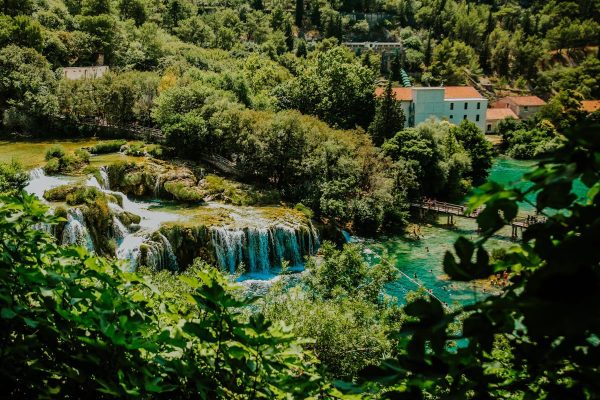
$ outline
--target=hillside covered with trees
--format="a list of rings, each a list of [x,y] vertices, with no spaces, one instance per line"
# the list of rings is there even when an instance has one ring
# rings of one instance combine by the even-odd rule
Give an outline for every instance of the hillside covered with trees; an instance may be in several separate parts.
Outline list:
[[[0,152],[15,151],[0,157],[0,383],[9,398],[398,399],[600,399],[600,253],[600,113],[583,111],[581,101],[600,98],[600,1],[315,0],[0,0]],[[427,198],[462,203],[473,225],[443,257],[443,281],[472,285],[472,302],[447,304],[422,286],[402,299],[389,295],[390,284],[419,281],[403,272],[386,253],[370,255],[362,244],[408,231],[411,206]],[[413,127],[392,92],[405,77],[417,86],[472,85],[485,89],[490,100],[505,92],[537,94],[549,102],[528,121],[507,119],[497,125],[503,143],[495,149],[473,121],[456,124],[433,118]],[[497,151],[514,158],[531,160],[528,173],[512,186],[487,180]],[[521,240],[496,249],[491,243],[527,212]],[[346,41],[398,42],[402,48],[386,55],[365,49],[351,50]],[[275,267],[278,275],[265,284],[239,282],[245,271],[268,273]],[[110,69],[88,79],[71,79],[68,68],[101,67]],[[144,226],[147,213],[174,216],[178,218]],[[420,228],[410,225],[413,233],[402,237],[411,243],[421,241]],[[486,292],[490,278],[501,277],[502,286]],[[33,196],[41,177],[52,185]],[[375,87],[384,85],[382,97],[375,97]],[[423,258],[433,259],[428,243]],[[351,234],[359,243],[345,243]]]

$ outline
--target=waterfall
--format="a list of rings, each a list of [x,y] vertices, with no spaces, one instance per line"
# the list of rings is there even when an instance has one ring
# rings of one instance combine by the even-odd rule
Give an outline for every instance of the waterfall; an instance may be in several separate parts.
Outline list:
[[[231,273],[235,273],[236,269],[243,261],[243,250],[244,232],[240,230],[236,231],[231,231],[221,227],[216,227],[212,229],[211,236],[211,240],[214,247],[217,259],[220,266]]]
[[[129,231],[120,220],[117,216],[113,216],[113,238],[118,242],[116,243],[121,243],[124,239],[129,233]]]
[[[41,168],[35,168],[29,171],[29,178],[30,180],[34,180],[42,178],[45,176],[46,176],[44,171],[43,168],[39,167]]]
[[[155,199],[158,199],[160,194],[161,188],[161,183],[160,176],[157,175],[156,178],[154,185],[153,191],[153,195]]]
[[[145,265],[154,269],[161,269],[178,270],[178,265],[177,260],[170,243],[166,237],[158,232],[151,234],[147,232],[144,232],[126,236],[117,251],[117,258],[128,261],[130,269],[133,272],[139,265]]]
[[[73,208],[68,211],[67,218],[67,222],[64,228],[62,238],[62,245],[76,245],[84,247],[91,252],[95,251],[93,241],[86,226],[83,214],[81,210],[77,208]]]
[[[225,227],[211,227],[211,242],[214,249],[216,258],[220,267],[231,273],[235,272],[242,262],[246,267],[248,272],[257,273],[267,273],[271,267],[279,267],[285,259],[294,268],[302,265],[304,256],[314,254],[318,246],[318,235],[312,226],[308,227],[302,225],[296,226],[281,223],[270,227],[238,229],[229,229]]]
[[[106,190],[110,190],[110,183],[108,174],[108,170],[106,166],[102,166],[99,170],[99,174],[101,179],[100,185],[101,189]]]
[[[25,188],[24,188],[28,193],[36,195],[38,198],[43,199],[44,192],[55,187],[68,183],[73,180],[73,178],[65,177],[47,176],[42,168],[36,168],[29,171],[29,182]]]
[[[103,190],[109,190],[110,185],[109,184],[109,180],[106,166],[102,166],[99,170],[99,178],[91,174],[86,181],[85,185],[97,188]]]

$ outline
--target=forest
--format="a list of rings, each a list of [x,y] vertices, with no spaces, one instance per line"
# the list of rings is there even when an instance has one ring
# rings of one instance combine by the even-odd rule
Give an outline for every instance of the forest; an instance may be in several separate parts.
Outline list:
[[[600,111],[585,112],[581,102],[600,98],[600,1],[318,0],[0,0],[0,152],[16,144],[46,146],[36,162],[0,153],[0,382],[9,398],[401,399],[600,399],[600,297],[600,231]],[[411,206],[424,198],[462,203],[477,227],[457,240],[443,258],[444,280],[477,286],[490,277],[505,276],[501,290],[464,304],[447,304],[422,287],[401,300],[389,294],[390,284],[408,279],[385,252],[372,263],[360,242],[345,242],[345,235],[376,241],[417,231]],[[415,86],[476,85],[491,101],[506,92],[539,95],[547,104],[529,120],[505,119],[498,124],[499,144],[494,145],[472,121],[455,124],[434,118],[412,127],[392,89],[403,85],[403,75]],[[144,200],[202,219],[202,225],[169,220],[150,232],[143,214],[126,207]],[[498,156],[531,161],[529,172],[511,186],[487,180]],[[271,262],[275,251],[279,277],[264,292],[249,292],[238,278]],[[212,228],[237,213],[253,223],[275,219],[279,225],[242,228],[246,243],[234,255],[231,232]],[[526,212],[540,219],[502,250],[490,244]],[[402,42],[393,55],[349,48],[348,42]],[[69,79],[67,69],[103,66],[109,70],[92,79]],[[59,182],[36,197],[30,189],[36,173]],[[145,240],[123,258],[123,240],[143,235]],[[252,239],[258,255],[246,254]]]

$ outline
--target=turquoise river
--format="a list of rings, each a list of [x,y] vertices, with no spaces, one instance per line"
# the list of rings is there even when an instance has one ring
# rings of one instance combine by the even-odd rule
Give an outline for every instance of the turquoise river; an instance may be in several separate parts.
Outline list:
[[[454,229],[448,229],[441,224],[446,220],[439,218],[439,224],[420,224],[421,239],[417,240],[406,235],[390,237],[382,237],[372,240],[357,238],[351,239],[364,245],[363,253],[370,263],[378,263],[382,255],[386,254],[388,258],[403,273],[399,280],[388,285],[388,293],[404,301],[405,295],[422,287],[450,306],[456,303],[467,304],[486,296],[495,289],[487,282],[469,283],[450,281],[444,273],[442,260],[446,251],[453,249],[453,244],[460,235],[473,239],[477,236],[475,220],[458,218]],[[497,158],[490,172],[489,180],[506,185],[518,182],[525,172],[529,171],[535,163],[531,161],[522,161],[506,158]],[[493,238],[487,244],[488,250],[501,247],[507,248],[516,244],[510,240],[510,229]],[[575,182],[574,191],[579,195],[584,195],[586,188],[579,182]],[[533,214],[533,207],[528,204],[521,204],[520,212]]]

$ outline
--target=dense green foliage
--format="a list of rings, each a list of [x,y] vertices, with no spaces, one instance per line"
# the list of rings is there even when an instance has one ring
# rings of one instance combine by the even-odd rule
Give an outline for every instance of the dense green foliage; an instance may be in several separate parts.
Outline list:
[[[300,337],[309,337],[314,339],[314,343],[308,345],[326,368],[327,372],[335,377],[350,379],[366,366],[377,364],[382,358],[391,355],[394,340],[387,336],[389,332],[399,327],[402,319],[402,314],[392,299],[383,298],[383,289],[385,284],[396,279],[396,270],[386,259],[380,264],[370,267],[362,257],[359,246],[348,244],[341,250],[336,250],[332,244],[325,242],[322,248],[323,263],[318,263],[312,258],[307,264],[310,273],[292,288],[281,285],[274,285],[264,300],[264,312],[271,319],[281,320],[293,326],[293,332]]]
[[[180,278],[165,278],[178,284],[161,285],[158,279],[124,272],[119,264],[95,257],[81,249],[57,246],[47,234],[31,228],[35,224],[57,222],[35,198],[26,196],[20,199],[4,197],[0,203],[0,309],[0,338],[3,363],[0,369],[5,395],[17,398],[47,397],[82,398],[148,397],[207,398],[275,398],[304,397],[327,389],[319,384],[313,359],[283,326],[269,322],[258,313],[244,318],[238,310],[247,304],[217,270],[200,265]],[[155,283],[168,289],[177,286],[182,294],[173,302],[173,292],[160,293]]]
[[[403,172],[403,178],[413,182],[403,184],[417,191],[423,196],[459,198],[469,190],[472,180],[479,183],[488,175],[486,171],[491,165],[491,146],[480,131],[471,122],[463,121],[458,127],[445,122],[431,120],[421,124],[415,128],[407,128],[401,131],[382,145],[382,150],[398,164],[402,166]]]
[[[29,181],[29,176],[23,169],[20,163],[16,161],[13,161],[9,163],[0,162],[0,194],[13,195],[13,196],[22,191]]]

